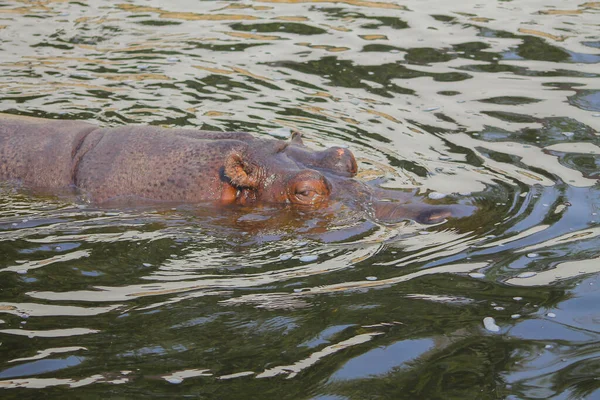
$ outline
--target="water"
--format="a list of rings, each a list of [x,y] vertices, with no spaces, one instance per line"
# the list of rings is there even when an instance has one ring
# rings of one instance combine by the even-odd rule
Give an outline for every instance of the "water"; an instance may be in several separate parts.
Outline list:
[[[360,179],[399,189],[414,189],[438,203],[472,202],[480,210],[472,216],[431,227],[410,223],[383,225],[343,208],[333,219],[317,212],[270,209],[217,211],[202,207],[99,209],[65,199],[2,190],[0,202],[0,383],[2,397],[103,398],[162,397],[316,399],[491,399],[600,398],[599,363],[600,190],[598,3],[567,4],[559,1],[485,2],[256,1],[94,2],[10,1],[0,4],[0,111],[47,118],[82,119],[107,127],[133,123],[249,131],[257,135],[283,136],[292,128],[301,130],[310,147],[347,145],[359,159]]]

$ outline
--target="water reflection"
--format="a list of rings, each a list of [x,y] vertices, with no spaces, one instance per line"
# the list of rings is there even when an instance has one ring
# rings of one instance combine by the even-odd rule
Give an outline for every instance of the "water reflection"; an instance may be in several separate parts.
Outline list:
[[[67,197],[30,196],[3,186],[0,192],[0,371],[2,388],[37,388],[43,396],[136,396],[140,393],[177,393],[229,398],[365,398],[374,396],[401,398],[590,398],[597,394],[599,212],[598,77],[597,2],[568,5],[547,1],[485,3],[338,1],[155,2],[111,4],[102,2],[14,1],[0,5],[0,112],[50,118],[81,119],[104,125],[138,123],[232,131],[245,130],[260,136],[284,127],[301,129],[309,146],[322,149],[331,143],[348,145],[357,156],[361,180],[393,190],[440,197],[431,203],[474,204],[479,211],[468,217],[428,227],[413,223],[380,224],[368,216],[339,208],[324,214],[265,209],[218,212],[209,207],[94,209]],[[500,330],[490,333],[482,323],[492,316]]]

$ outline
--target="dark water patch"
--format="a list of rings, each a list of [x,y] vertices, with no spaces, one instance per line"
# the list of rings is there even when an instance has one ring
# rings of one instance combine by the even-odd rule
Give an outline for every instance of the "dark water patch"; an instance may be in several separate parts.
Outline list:
[[[557,156],[561,164],[581,172],[586,177],[593,179],[600,179],[600,155],[590,154],[576,154],[552,151],[550,154]]]
[[[92,67],[91,66],[87,68],[79,68],[79,71],[83,71],[88,72],[94,74],[115,74],[121,72],[119,68],[111,68],[104,66],[102,66]],[[128,69],[133,68],[135,67],[125,67],[124,69],[125,71]]]
[[[143,21],[136,21],[137,24],[148,26],[164,26],[175,25],[179,25],[182,23],[177,21],[159,20],[145,20]]]
[[[66,44],[54,43],[45,42],[41,42],[30,46],[34,48],[39,47],[50,47],[62,50],[71,50],[75,47]]]
[[[399,18],[393,17],[378,16],[368,17],[361,15],[357,18],[364,19],[373,20],[378,22],[363,24],[360,28],[369,29],[377,29],[381,27],[388,27],[394,29],[406,29],[409,27],[408,23]]]
[[[480,113],[499,119],[503,121],[519,123],[525,123],[538,122],[539,120],[532,116],[510,112],[500,111],[485,111],[485,110]]]
[[[445,96],[454,96],[462,94],[460,93],[462,92],[454,91],[440,91],[436,93]]]
[[[89,45],[94,46],[110,40],[117,36],[122,30],[118,27],[106,25],[102,25],[99,29],[101,33],[95,33],[95,28],[81,26],[79,33],[76,34],[70,37],[64,37],[66,33],[65,31],[59,31],[56,38],[65,43],[69,43],[73,45]],[[91,34],[85,34],[82,32],[87,32],[91,30]]]
[[[51,15],[33,14],[26,14],[22,16],[25,18],[32,18],[41,19],[52,18],[55,16]]]
[[[479,102],[486,103],[494,104],[509,105],[518,105],[536,103],[542,100],[527,97],[509,96],[502,96],[504,97],[499,97],[483,99],[478,100]]]
[[[282,32],[299,35],[315,35],[327,33],[326,30],[309,25],[300,23],[280,22],[276,22],[272,23],[248,24],[237,23],[229,26],[233,29],[239,31],[250,32],[265,33]]]
[[[29,101],[46,97],[48,96],[46,95],[23,96],[12,96],[8,95],[6,96],[0,97],[0,100],[5,101],[15,102],[17,104],[23,103]]]
[[[447,22],[452,22],[456,20],[456,17],[445,15],[436,14],[432,14],[431,17],[435,19],[436,21]]]
[[[592,128],[576,120],[569,118],[551,118],[539,119],[519,114],[482,111],[482,113],[498,118],[504,121],[520,123],[542,123],[542,128],[526,128],[513,132],[503,129],[491,126],[487,126],[480,134],[483,139],[489,141],[504,141],[525,142],[544,147],[559,143],[572,142],[597,143],[596,131]]]
[[[521,44],[516,47],[516,53],[523,59],[555,62],[562,62],[570,60],[570,54],[561,48],[551,45],[543,39],[531,36],[524,36]]]
[[[389,45],[379,44],[371,44],[364,46],[362,49],[363,52],[398,52],[402,51],[402,49],[398,47]]]
[[[3,111],[3,113],[31,117],[51,119],[65,119],[67,118],[73,120],[88,120],[92,118],[95,118],[97,114],[90,112],[62,112],[58,113],[46,112],[38,110],[27,111],[27,112],[15,109],[8,109]],[[96,111],[100,111],[99,109]]]
[[[489,38],[510,39],[514,39],[518,37],[518,36],[510,32],[502,30],[491,29],[483,26],[473,26],[480,31],[479,32],[478,36]]]
[[[505,163],[515,165],[522,168],[526,168],[526,165],[521,162],[521,157],[516,156],[504,153],[492,151],[488,149],[480,148],[479,153],[493,160],[501,163]]]
[[[582,83],[570,82],[548,82],[542,84],[543,86],[548,87],[554,88],[557,90],[573,90],[580,87],[585,87],[586,85]]]
[[[393,83],[391,79],[409,79],[427,76],[433,77],[434,81],[447,82],[454,82],[469,79],[470,75],[463,73],[429,73],[413,70],[398,64],[386,64],[370,66],[353,65],[350,61],[340,60],[336,57],[325,57],[319,60],[302,63],[294,62],[279,62],[273,65],[283,67],[304,73],[325,76],[329,81],[329,85],[353,88],[361,88],[373,93],[386,97],[393,97],[391,93],[410,94],[411,90],[400,87]],[[383,86],[375,88],[361,81],[373,81]]]
[[[323,88],[310,83],[294,79],[289,79],[291,80],[286,81],[293,85],[315,90],[322,91],[326,91]]]
[[[419,64],[428,64],[433,63],[446,62],[452,60],[455,56],[446,52],[431,48],[413,48],[406,50],[405,60],[410,63]]]
[[[492,62],[501,58],[500,54],[484,51],[490,47],[487,43],[477,42],[468,42],[451,46],[453,49],[457,56],[461,58],[467,58],[482,61]]]
[[[409,95],[411,91],[400,87],[389,81],[392,78],[396,77],[400,71],[406,71],[406,68],[398,65],[376,66],[369,67],[355,66],[350,61],[339,60],[335,57],[326,57],[316,61],[309,61],[304,63],[292,62],[279,62],[275,65],[308,74],[321,75],[329,80],[329,85],[341,86],[352,88],[362,88],[370,92],[381,95],[385,97],[392,97],[390,91]],[[375,88],[362,82],[362,80],[376,82],[384,86]]]

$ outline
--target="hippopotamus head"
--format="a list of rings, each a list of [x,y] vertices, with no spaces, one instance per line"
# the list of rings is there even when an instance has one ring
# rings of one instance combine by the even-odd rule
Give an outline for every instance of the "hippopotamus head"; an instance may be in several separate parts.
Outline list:
[[[259,202],[291,204],[316,207],[321,206],[331,199],[338,182],[355,175],[357,171],[357,164],[353,154],[349,150],[337,147],[321,151],[311,150],[304,146],[299,132],[294,132],[290,142],[272,141],[254,141],[242,148],[235,148],[227,155],[221,176],[227,184],[220,199],[225,203],[235,203],[244,205]]]
[[[324,207],[332,201],[340,201],[352,207],[359,206],[379,220],[393,222],[408,218],[424,223],[432,223],[439,222],[452,215],[451,208],[429,205],[422,202],[414,203],[414,196],[404,193],[388,196],[392,191],[382,196],[386,191],[373,188],[362,182],[353,179],[358,170],[356,159],[350,150],[340,147],[333,147],[320,151],[312,150],[305,146],[299,132],[293,132],[291,140],[287,142],[279,141],[250,141],[246,147],[233,149],[227,156],[222,172],[222,180],[225,184],[221,198],[222,203],[248,205],[261,202],[268,203],[289,204],[313,208]],[[394,201],[382,201],[382,197],[387,197]]]

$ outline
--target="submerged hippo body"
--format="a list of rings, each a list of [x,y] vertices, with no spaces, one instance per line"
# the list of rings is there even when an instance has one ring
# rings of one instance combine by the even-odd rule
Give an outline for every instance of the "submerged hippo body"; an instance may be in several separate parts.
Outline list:
[[[357,164],[350,150],[336,147],[321,151],[315,151],[305,147],[299,134],[295,133],[290,141],[256,138],[247,133],[233,132],[211,132],[186,129],[167,129],[150,126],[127,126],[115,128],[100,128],[84,122],[47,120],[0,115],[0,180],[18,182],[27,188],[52,191],[75,187],[93,203],[100,204],[125,198],[130,199],[186,203],[216,201],[222,204],[237,204],[248,205],[260,203],[294,204],[317,207],[334,198],[349,204],[369,204],[376,216],[385,220],[397,220],[408,218],[428,223],[439,221],[451,214],[451,209],[419,203],[405,204],[380,202],[372,198],[373,189],[351,178],[357,173]]]

